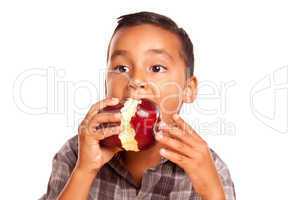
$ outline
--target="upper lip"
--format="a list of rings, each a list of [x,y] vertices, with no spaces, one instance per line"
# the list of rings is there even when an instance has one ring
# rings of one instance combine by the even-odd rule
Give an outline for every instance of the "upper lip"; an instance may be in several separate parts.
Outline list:
[[[146,99],[152,102],[155,106],[157,110],[157,118],[159,118],[161,114],[160,111],[160,109],[158,103],[154,101],[155,100],[149,98],[145,96],[134,96],[136,97],[130,96],[125,97],[123,100],[122,98],[123,103],[126,99],[131,98],[139,100],[142,99]]]
[[[126,96],[125,99],[126,99],[130,98],[139,100],[142,99],[147,99],[153,101],[150,97],[149,99],[149,95],[133,95],[129,96]]]
[[[123,99],[124,101],[129,98],[135,99],[138,100],[142,99],[146,99],[154,103],[155,105],[156,103],[152,98],[148,98],[150,97],[145,95],[143,96],[128,96]]]

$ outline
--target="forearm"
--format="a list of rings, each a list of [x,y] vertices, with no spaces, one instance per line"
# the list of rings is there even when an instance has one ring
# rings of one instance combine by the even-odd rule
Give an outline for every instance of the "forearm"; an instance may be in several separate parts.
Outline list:
[[[215,192],[208,194],[210,193],[199,194],[198,192],[199,197],[203,199],[204,200],[225,200],[225,196],[224,192],[216,191]]]
[[[225,200],[225,195],[224,191],[220,178],[215,176],[209,176],[212,177],[216,177],[214,178],[210,178],[203,183],[203,179],[200,179],[196,177],[190,176],[194,189],[203,200]]]
[[[96,175],[96,173],[91,173],[85,172],[76,168],[75,167],[67,183],[62,191],[58,197],[58,200],[68,200],[72,199],[73,200],[83,200],[88,198],[89,191],[93,181]]]
[[[195,189],[199,196],[200,197],[204,200],[225,200],[225,195],[224,191],[222,187],[218,187],[208,188],[208,186],[204,192],[203,189],[204,188],[195,188]]]

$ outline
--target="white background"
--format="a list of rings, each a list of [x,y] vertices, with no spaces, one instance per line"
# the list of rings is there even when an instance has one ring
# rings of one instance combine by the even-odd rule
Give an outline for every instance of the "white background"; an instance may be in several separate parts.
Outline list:
[[[0,1],[0,71],[1,88],[0,177],[0,199],[37,199],[45,192],[51,169],[51,161],[54,155],[68,138],[76,134],[77,124],[92,103],[103,97],[104,90],[102,73],[105,66],[106,48],[118,16],[132,12],[145,10],[157,12],[171,17],[188,32],[194,44],[196,60],[195,71],[200,83],[198,100],[193,104],[185,107],[181,115],[193,125],[227,164],[230,169],[236,188],[237,198],[242,200],[259,199],[299,199],[298,191],[299,187],[299,128],[295,126],[298,114],[299,57],[300,53],[299,6],[295,1],[195,1],[120,1],[32,1],[11,1]]]

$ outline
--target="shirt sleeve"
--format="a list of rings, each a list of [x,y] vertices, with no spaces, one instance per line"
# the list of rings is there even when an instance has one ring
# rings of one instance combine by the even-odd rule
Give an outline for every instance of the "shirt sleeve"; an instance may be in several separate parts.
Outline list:
[[[214,160],[217,171],[221,179],[223,186],[223,187],[225,194],[226,200],[236,200],[236,196],[235,191],[234,184],[231,178],[231,176],[228,168],[224,161],[212,150],[211,149],[211,153]]]
[[[62,147],[55,155],[52,161],[52,169],[50,177],[48,182],[47,191],[39,200],[56,200],[56,199],[64,187],[68,179],[71,174],[76,163],[77,157],[77,136],[76,136],[67,141]]]

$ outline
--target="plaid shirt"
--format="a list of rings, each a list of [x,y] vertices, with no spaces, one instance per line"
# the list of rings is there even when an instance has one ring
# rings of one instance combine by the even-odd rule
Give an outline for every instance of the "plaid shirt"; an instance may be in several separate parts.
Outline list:
[[[120,164],[120,153],[115,155],[112,159],[101,168],[94,180],[90,190],[88,200],[107,200],[111,199],[122,200],[140,199],[147,200],[163,200],[167,199],[176,200],[201,200],[201,198],[194,190],[187,174],[176,164],[164,158],[161,158],[160,164],[153,168],[149,168],[143,175],[141,186],[136,185],[128,171]],[[77,135],[68,141],[54,157],[53,161],[52,172],[48,184],[47,193],[40,198],[40,200],[55,200],[65,185],[74,167],[77,160],[78,144]],[[233,183],[231,179],[229,171],[225,164],[212,149],[211,152],[213,158],[219,175],[222,181],[227,200],[235,200],[235,192]]]

